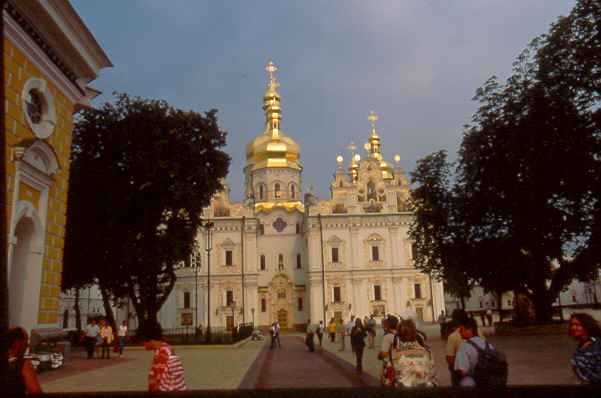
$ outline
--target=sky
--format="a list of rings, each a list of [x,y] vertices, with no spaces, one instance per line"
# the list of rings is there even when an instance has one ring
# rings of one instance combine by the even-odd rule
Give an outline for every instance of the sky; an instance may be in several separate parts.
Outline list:
[[[238,0],[211,1],[191,0],[72,0],[72,4],[112,61],[115,67],[102,70],[92,85],[105,93],[95,101],[96,106],[111,100],[114,91],[149,98],[166,100],[175,107],[202,112],[217,108],[220,127],[228,132],[226,150],[232,158],[228,180],[233,200],[242,200],[246,144],[263,131],[262,97],[267,84],[266,63],[271,59],[276,65],[283,111],[282,130],[300,144],[304,190],[311,184],[319,197],[329,198],[329,184],[335,171],[337,154],[349,160],[347,145],[353,140],[361,149],[370,132],[369,113],[372,109],[379,117],[377,124],[385,159],[392,162],[394,154],[400,154],[400,164],[409,175],[418,160],[435,151],[446,149],[451,160],[456,158],[465,124],[469,122],[478,105],[472,99],[477,89],[493,74],[504,81],[510,74],[513,61],[532,39],[546,32],[559,15],[567,15],[576,2],[572,0],[291,0],[284,1]]]

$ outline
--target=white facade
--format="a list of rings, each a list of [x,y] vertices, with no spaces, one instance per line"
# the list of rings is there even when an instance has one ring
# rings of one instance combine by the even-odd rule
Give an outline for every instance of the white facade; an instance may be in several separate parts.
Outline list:
[[[197,250],[191,263],[199,267],[180,269],[174,291],[160,313],[163,328],[177,328],[198,324],[205,328],[210,320],[211,329],[227,328],[233,323],[250,322],[265,327],[278,319],[283,329],[301,328],[309,322],[314,323],[336,317],[348,320],[351,316],[382,315],[390,313],[408,316],[412,315],[429,322],[445,308],[442,285],[413,268],[408,230],[413,215],[406,210],[409,191],[408,182],[402,169],[392,167],[382,158],[380,140],[375,127],[376,116],[371,114],[372,129],[366,148],[365,160],[353,151],[347,172],[342,167],[343,158],[337,158],[339,166],[331,185],[332,197],[328,200],[319,200],[310,192],[302,196],[300,147],[280,130],[281,112],[278,85],[273,76],[275,68],[270,62],[268,69],[270,81],[264,97],[265,130],[250,142],[246,151],[247,160],[244,203],[231,203],[228,188],[213,197],[212,204],[203,211],[203,218],[215,224],[211,230],[210,277],[208,272],[207,229],[200,229],[197,239]]]

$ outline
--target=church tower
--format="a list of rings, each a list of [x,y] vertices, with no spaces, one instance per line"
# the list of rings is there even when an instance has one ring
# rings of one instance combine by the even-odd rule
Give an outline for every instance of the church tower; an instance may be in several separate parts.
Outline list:
[[[301,200],[301,178],[302,166],[300,162],[300,148],[294,140],[284,134],[281,128],[282,111],[281,106],[281,98],[277,90],[279,86],[275,76],[276,66],[270,61],[266,67],[269,79],[267,88],[263,98],[263,109],[265,113],[265,124],[264,131],[256,137],[247,145],[246,152],[247,163],[245,169],[245,193],[247,205],[254,206],[255,212],[266,211],[279,207],[292,211],[294,209],[302,210],[303,206]]]

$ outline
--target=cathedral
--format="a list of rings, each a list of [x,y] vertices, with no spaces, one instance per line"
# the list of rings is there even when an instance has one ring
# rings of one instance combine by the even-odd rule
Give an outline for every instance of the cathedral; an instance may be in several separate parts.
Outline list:
[[[244,203],[231,202],[228,187],[214,196],[209,207],[202,211],[206,226],[198,231],[197,249],[189,266],[177,270],[177,284],[158,317],[164,328],[174,328],[210,325],[212,330],[228,329],[239,323],[252,323],[260,327],[279,321],[282,329],[300,330],[308,324],[337,317],[346,321],[353,315],[363,317],[373,314],[377,317],[390,313],[430,322],[445,309],[442,283],[431,279],[413,267],[411,242],[407,233],[413,216],[408,205],[409,187],[405,173],[398,165],[401,156],[395,155],[395,166],[383,158],[381,139],[376,127],[378,117],[372,112],[368,119],[372,126],[362,155],[350,144],[351,156],[346,165],[342,156],[337,157],[337,168],[330,186],[331,198],[321,201],[309,190],[303,192],[302,179],[301,147],[282,130],[282,110],[275,65],[271,62],[267,65],[268,83],[263,99],[265,127],[246,147]]]

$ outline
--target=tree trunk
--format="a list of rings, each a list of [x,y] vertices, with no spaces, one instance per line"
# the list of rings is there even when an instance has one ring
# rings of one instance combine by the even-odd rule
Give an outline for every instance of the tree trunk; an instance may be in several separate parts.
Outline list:
[[[135,310],[138,322],[138,327],[136,331],[136,338],[139,340],[143,340],[150,336],[155,336],[162,333],[161,325],[159,323],[157,319],[157,311],[153,311],[151,303],[156,300],[156,296],[151,298],[149,294],[142,294],[138,297],[133,286],[134,282],[130,281],[128,285],[128,293]]]
[[[101,286],[100,287],[101,293],[103,301],[104,308],[107,320],[114,332],[116,331],[116,323],[112,307],[110,301],[110,294],[107,289],[106,289]]]
[[[538,289],[533,291],[532,298],[535,310],[535,315],[537,324],[545,324],[551,322],[552,318],[552,304],[553,300],[550,295],[546,288],[542,287]]]
[[[465,310],[466,306],[465,298],[462,294],[460,297],[461,309],[464,310]]]
[[[75,292],[75,302],[74,307],[76,318],[76,328],[79,332],[80,331],[82,330],[81,319],[80,298],[80,289],[76,287]]]

